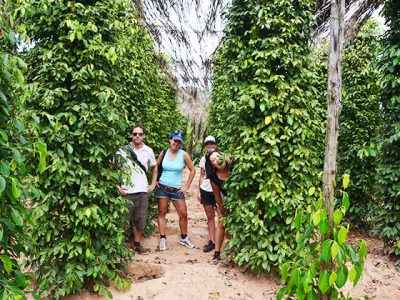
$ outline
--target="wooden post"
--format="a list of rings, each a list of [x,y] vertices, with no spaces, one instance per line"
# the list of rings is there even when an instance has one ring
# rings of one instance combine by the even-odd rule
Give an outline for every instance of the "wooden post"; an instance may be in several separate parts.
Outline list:
[[[334,182],[337,171],[337,158],[338,146],[339,124],[339,118],[342,107],[342,63],[343,53],[345,0],[332,0],[331,7],[330,44],[330,49],[328,73],[327,100],[327,116],[326,139],[323,181],[324,209],[326,209],[331,227],[333,224],[334,196]]]
[[[345,0],[331,0],[331,7],[330,36],[330,50],[328,72],[327,101],[327,115],[326,138],[325,155],[323,175],[323,206],[326,211],[331,231],[333,227],[333,214],[335,202],[334,195],[334,183],[337,172],[337,159],[338,147],[339,125],[339,118],[342,107],[342,64],[344,36],[344,26]],[[320,293],[318,298],[326,300],[331,299],[329,293],[324,295]],[[324,270],[328,270],[331,266],[331,262],[320,266]]]

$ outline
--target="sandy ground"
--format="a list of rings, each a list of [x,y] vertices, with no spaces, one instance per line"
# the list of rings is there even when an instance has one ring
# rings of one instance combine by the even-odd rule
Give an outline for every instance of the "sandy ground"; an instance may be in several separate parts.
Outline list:
[[[276,292],[280,289],[279,278],[263,277],[259,278],[236,267],[223,263],[216,265],[210,263],[212,253],[203,253],[202,246],[208,242],[206,219],[202,205],[198,203],[196,195],[198,191],[198,171],[196,177],[186,196],[189,220],[189,236],[196,249],[188,249],[178,244],[179,234],[178,216],[173,206],[167,217],[167,231],[168,251],[158,252],[159,235],[157,231],[142,241],[143,246],[151,249],[151,253],[144,255],[135,255],[127,270],[127,274],[132,280],[132,285],[130,291],[122,292],[110,287],[115,299],[121,300],[132,299],[136,300],[159,299],[190,299],[195,300],[208,299],[275,299]],[[351,285],[344,286],[350,295],[356,297],[368,296],[377,299],[400,300],[400,273],[396,271],[394,264],[385,257],[379,254],[375,241],[371,239],[366,242],[373,245],[372,250],[368,255],[363,276],[356,288],[352,289]],[[70,300],[80,300],[85,299],[94,300],[107,298],[91,294],[87,290],[80,294],[64,298]]]

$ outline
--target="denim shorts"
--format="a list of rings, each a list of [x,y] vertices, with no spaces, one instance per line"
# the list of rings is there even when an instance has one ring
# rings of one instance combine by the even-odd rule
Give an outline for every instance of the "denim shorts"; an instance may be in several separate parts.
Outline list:
[[[172,200],[184,200],[185,198],[184,193],[179,193],[171,191],[168,191],[160,187],[161,188],[157,188],[155,195],[156,198],[168,198]]]

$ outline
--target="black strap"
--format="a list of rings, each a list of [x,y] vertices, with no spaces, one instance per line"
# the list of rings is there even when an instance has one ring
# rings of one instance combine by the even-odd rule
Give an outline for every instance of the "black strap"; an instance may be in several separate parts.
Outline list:
[[[158,169],[157,180],[158,182],[162,174],[163,170],[162,164],[166,153],[168,149],[164,149],[162,152],[161,157],[161,162],[159,166],[158,164]]]
[[[133,159],[136,164],[146,173],[147,170],[146,169],[144,165],[138,160],[137,156],[132,147],[130,144],[129,144],[124,147],[124,148],[130,152]]]

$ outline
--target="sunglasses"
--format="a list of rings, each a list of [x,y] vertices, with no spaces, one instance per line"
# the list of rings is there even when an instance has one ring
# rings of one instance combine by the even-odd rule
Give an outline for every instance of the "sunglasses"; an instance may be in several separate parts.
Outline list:
[[[216,143],[212,142],[207,142],[206,141],[205,146],[212,145],[216,145]]]
[[[132,135],[135,136],[141,136],[139,137],[143,136],[143,133],[141,133],[133,132]]]

